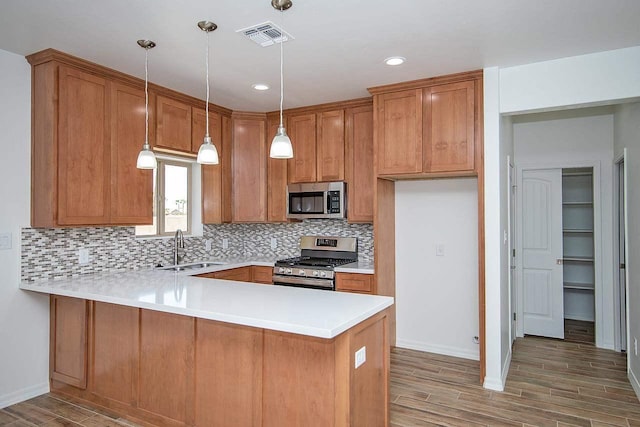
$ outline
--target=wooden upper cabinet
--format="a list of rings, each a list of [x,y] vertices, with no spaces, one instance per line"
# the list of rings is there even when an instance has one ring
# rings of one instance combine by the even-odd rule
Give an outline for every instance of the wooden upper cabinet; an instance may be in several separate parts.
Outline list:
[[[269,158],[267,166],[267,183],[268,199],[267,206],[268,210],[267,219],[268,222],[286,222],[286,202],[287,172],[287,165],[288,161],[285,159],[275,159]],[[270,116],[267,120],[267,133],[266,137],[267,143],[267,147],[269,147],[279,125],[279,116]]]
[[[268,154],[265,134],[266,130],[266,119],[264,115],[256,114],[240,114],[232,118],[232,199],[232,222],[265,222],[267,218],[267,158]]]
[[[288,160],[288,182],[294,183],[316,182],[317,173],[316,160],[316,113],[309,113],[307,114],[293,115],[288,118],[287,132],[293,145],[294,157]]]
[[[27,58],[32,65],[33,101],[32,111],[31,226],[39,227],[152,224],[152,172],[136,169],[136,160],[144,140],[144,93],[141,88],[101,74],[89,66],[85,67],[67,65],[65,55],[48,50]],[[154,135],[151,128],[150,139],[152,144]]]
[[[317,157],[317,173],[316,180],[320,182],[327,181],[341,181],[345,179],[344,166],[345,147],[344,140],[345,125],[344,124],[344,110],[339,110],[318,113],[317,118],[317,139],[316,143]]]
[[[222,171],[222,193],[223,197],[222,218],[222,222],[228,223],[232,221],[232,121],[230,117],[226,116],[222,116],[222,149],[225,154],[221,157]]]
[[[215,165],[201,165],[202,221],[205,224],[224,223],[223,212],[223,205],[230,202],[225,197],[223,190],[223,173],[230,173],[225,168],[223,158],[226,156],[230,156],[229,147],[225,147],[222,140],[222,122],[220,114],[209,112],[209,133],[213,143],[218,151],[219,160],[219,164]],[[192,108],[192,147],[194,152],[198,151],[200,146],[203,142],[206,131],[206,112],[204,109]]]
[[[435,86],[424,89],[424,170],[428,172],[474,171],[475,143],[475,81],[462,82]]]
[[[345,130],[346,141],[345,150],[345,171],[347,183],[348,203],[348,221],[372,223],[374,206],[373,196],[374,178],[373,132],[373,106],[365,106],[345,110],[345,119],[346,123]]]
[[[399,178],[416,178],[474,176],[482,166],[482,71],[480,70],[373,88],[368,89],[374,95],[375,115],[375,147],[377,175]]]
[[[156,143],[154,147],[167,150],[188,153],[192,153],[191,110],[191,106],[177,100],[158,95],[156,101],[156,118],[157,122]]]
[[[422,89],[415,89],[398,92],[386,93],[377,96],[376,117],[377,129],[377,174],[382,175],[390,175],[422,172],[423,147],[422,138]]]
[[[111,224],[151,224],[153,219],[153,171],[137,169],[136,165],[137,157],[145,138],[145,97],[144,90],[113,82],[111,88]],[[153,142],[153,131],[151,127],[149,140]]]
[[[110,189],[109,184],[110,166],[109,115],[109,90],[107,80],[71,67],[60,66],[59,71],[58,134],[58,186],[57,191],[58,201],[57,224],[65,225],[108,224],[110,215]]]

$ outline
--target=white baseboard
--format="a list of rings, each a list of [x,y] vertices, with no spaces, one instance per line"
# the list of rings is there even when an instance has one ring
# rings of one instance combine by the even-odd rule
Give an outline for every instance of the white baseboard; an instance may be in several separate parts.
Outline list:
[[[628,378],[635,392],[638,399],[640,400],[640,383],[635,375],[631,369],[629,369],[628,372]]]
[[[49,392],[50,391],[49,382],[43,383],[32,386],[13,392],[0,396],[0,409],[32,398]]]
[[[492,390],[497,391],[504,391],[511,362],[512,354],[511,347],[509,350],[502,368],[501,376],[500,378],[490,377],[485,377],[483,384],[483,388]]]
[[[468,359],[475,360],[479,360],[479,350],[474,352],[469,350],[452,347],[409,340],[397,339],[396,345],[397,347],[421,351]]]

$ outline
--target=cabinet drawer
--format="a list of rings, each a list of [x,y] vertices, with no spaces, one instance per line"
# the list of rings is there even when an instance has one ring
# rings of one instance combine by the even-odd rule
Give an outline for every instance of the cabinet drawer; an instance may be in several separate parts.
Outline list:
[[[248,282],[251,280],[251,267],[242,267],[216,272],[214,278],[218,279],[239,281]]]
[[[373,293],[373,275],[368,274],[346,273],[336,273],[336,290],[341,291],[364,293]]]
[[[252,278],[252,282],[267,284],[272,284],[273,267],[264,266],[251,266]]]

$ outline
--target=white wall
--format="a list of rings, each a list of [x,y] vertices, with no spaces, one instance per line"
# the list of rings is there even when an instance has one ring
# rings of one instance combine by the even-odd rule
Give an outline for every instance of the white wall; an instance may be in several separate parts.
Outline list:
[[[503,265],[508,263],[508,245],[504,238],[504,233],[508,230],[507,215],[508,204],[503,200],[506,196],[507,175],[506,170],[506,157],[511,151],[511,144],[501,136],[500,97],[500,76],[498,67],[484,69],[484,130],[485,228],[485,306],[486,374],[483,380],[484,387],[496,390],[503,390],[509,366],[511,350],[509,335],[509,322],[505,321],[509,316],[510,310],[508,300],[508,278],[503,270]]]
[[[0,344],[0,408],[48,391],[48,297],[19,290],[20,266],[20,228],[29,225],[30,173],[30,69],[24,57],[0,50],[0,92],[2,96],[0,102],[0,148],[0,199],[2,203],[2,213],[0,217],[0,233],[11,233],[12,249],[0,251]]]
[[[594,213],[596,219],[594,236],[596,240],[595,251],[596,258],[601,261],[595,264],[596,284],[595,299],[596,325],[596,346],[613,350],[615,343],[614,314],[613,225],[613,109],[609,107],[600,107],[513,116],[514,150],[514,158],[518,170],[531,165],[535,167],[569,167],[594,165],[598,168],[600,195],[599,199],[601,210]],[[569,301],[565,301],[568,312],[577,307]],[[589,314],[587,310],[582,316],[586,318]]]
[[[625,146],[627,150],[627,155],[625,159],[625,168],[627,176],[627,232],[628,236],[627,245],[627,261],[626,265],[628,281],[628,324],[630,340],[628,344],[628,369],[631,382],[635,389],[638,396],[640,396],[640,358],[634,351],[633,342],[634,338],[640,339],[640,282],[640,103],[617,106],[614,116],[614,150],[616,157],[622,154]]]
[[[640,97],[640,46],[573,57],[500,69],[500,91],[501,113],[529,112],[605,103]]]
[[[473,359],[479,359],[479,349],[472,339],[479,334],[478,326],[477,187],[477,179],[446,179],[448,180],[400,181],[395,183],[396,213],[396,293],[397,315],[397,346]],[[444,245],[444,256],[436,256],[436,245]]]
[[[502,259],[492,256],[498,244],[500,231],[508,227],[501,214],[507,209],[506,200],[496,197],[496,191],[506,180],[497,169],[501,153],[505,153],[505,148],[501,147],[501,138],[495,124],[500,121],[500,116],[522,112],[570,108],[577,105],[613,103],[640,97],[640,47],[624,49],[499,69],[496,76],[496,67],[485,69],[484,125],[485,129],[484,151],[485,159],[485,247],[487,256],[485,262],[486,301],[487,315],[486,362],[487,376],[485,380],[485,388],[497,384],[497,373],[509,366],[509,360],[504,358],[507,351],[503,341],[493,336],[505,330],[504,317],[500,317],[498,324],[494,324],[495,317],[488,309],[498,307],[503,311],[505,285],[503,281]],[[499,108],[494,104],[498,98]]]

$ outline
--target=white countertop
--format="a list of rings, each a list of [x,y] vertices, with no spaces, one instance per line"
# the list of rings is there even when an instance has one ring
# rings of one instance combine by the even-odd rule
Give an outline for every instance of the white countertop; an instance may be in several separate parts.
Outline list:
[[[362,274],[374,274],[374,266],[373,262],[363,261],[358,261],[353,263],[343,265],[335,268],[335,272],[355,273]]]
[[[21,283],[21,289],[160,311],[242,325],[324,338],[332,338],[393,304],[393,298],[387,297],[268,285],[193,277],[189,275],[251,265],[273,265],[273,262],[256,260],[232,262],[228,260],[228,264],[210,266],[206,268],[175,273],[171,271],[152,270],[90,275],[69,279]]]

